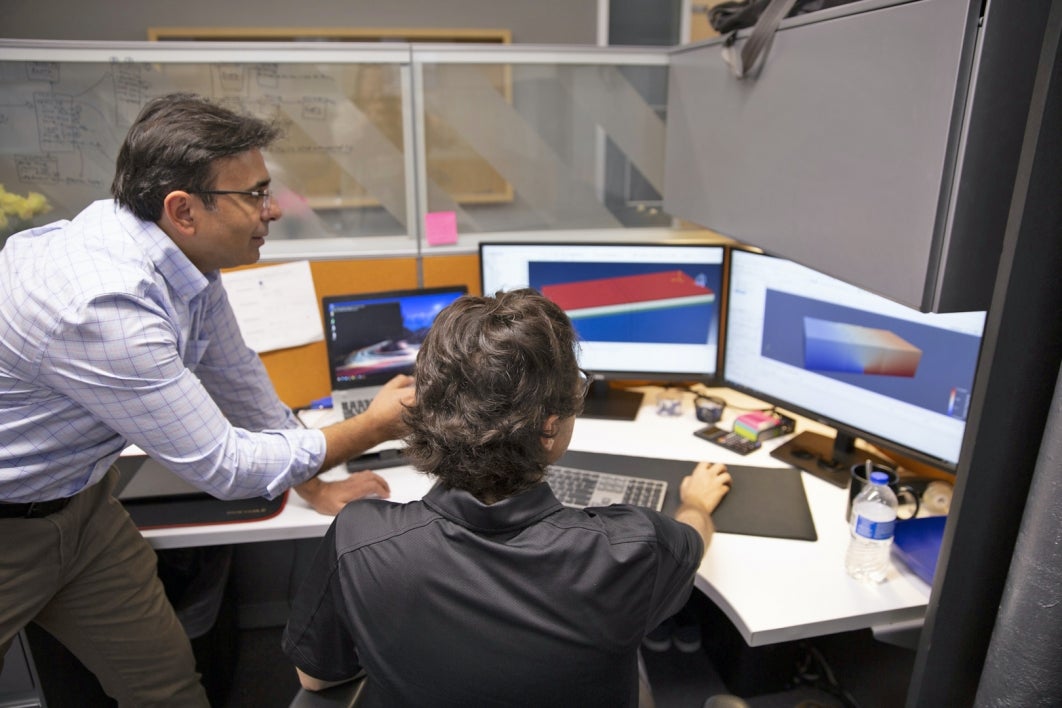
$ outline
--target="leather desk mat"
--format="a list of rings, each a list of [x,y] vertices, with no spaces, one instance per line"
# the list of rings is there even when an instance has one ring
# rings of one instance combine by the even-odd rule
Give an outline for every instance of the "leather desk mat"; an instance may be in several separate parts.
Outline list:
[[[712,516],[717,532],[814,541],[818,539],[799,470],[788,467],[763,467],[727,464],[727,468],[733,479],[732,487]],[[556,464],[624,475],[661,479],[669,482],[662,512],[671,516],[679,506],[679,484],[695,468],[697,461],[681,461],[569,450]]]

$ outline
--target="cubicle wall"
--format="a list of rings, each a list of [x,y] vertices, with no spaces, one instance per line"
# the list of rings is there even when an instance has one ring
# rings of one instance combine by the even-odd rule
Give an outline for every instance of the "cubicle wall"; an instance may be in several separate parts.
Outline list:
[[[760,73],[738,80],[722,57],[723,38],[674,50],[671,63],[666,208],[678,215],[921,310],[943,312],[987,310],[997,270],[1043,27],[1037,7],[1000,0],[862,0],[784,20]],[[750,37],[745,30],[734,45],[741,51]]]

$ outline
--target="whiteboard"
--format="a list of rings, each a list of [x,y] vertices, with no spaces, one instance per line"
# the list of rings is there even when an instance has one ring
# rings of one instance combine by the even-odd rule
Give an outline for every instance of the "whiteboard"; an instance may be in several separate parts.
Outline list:
[[[32,219],[32,225],[73,217],[91,201],[108,197],[117,153],[128,129],[145,103],[154,97],[179,90],[201,94],[239,112],[245,112],[276,123],[284,136],[266,152],[274,188],[286,217],[275,225],[271,235],[284,239],[352,236],[350,225],[330,217],[329,209],[361,208],[359,229],[368,236],[407,235],[407,157],[402,148],[402,123],[391,119],[407,99],[402,72],[408,69],[408,46],[298,48],[289,43],[257,44],[250,48],[224,43],[177,43],[160,48],[149,43],[36,43],[8,39],[0,44],[0,182],[8,192],[22,196],[34,191],[45,195],[51,210]]]

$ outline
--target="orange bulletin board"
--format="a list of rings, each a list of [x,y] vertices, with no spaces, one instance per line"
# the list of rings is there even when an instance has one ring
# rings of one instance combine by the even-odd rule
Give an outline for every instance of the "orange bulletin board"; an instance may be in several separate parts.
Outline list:
[[[323,296],[414,288],[418,287],[417,258],[365,259],[313,261],[310,265],[318,303]],[[326,363],[327,357],[324,342],[317,342],[307,345],[263,353],[261,358],[282,401],[292,408],[307,406],[311,401],[330,395],[330,383]],[[460,284],[466,285],[471,293],[479,293],[478,254],[426,257],[422,259],[424,287]]]

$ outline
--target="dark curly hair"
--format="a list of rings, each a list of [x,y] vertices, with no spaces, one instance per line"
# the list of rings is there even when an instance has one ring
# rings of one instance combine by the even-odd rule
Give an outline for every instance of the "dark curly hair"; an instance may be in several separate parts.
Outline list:
[[[546,453],[541,441],[545,421],[554,414],[563,418],[579,414],[582,408],[576,352],[577,340],[569,318],[557,305],[533,290],[521,289],[488,297],[464,296],[439,313],[418,354],[416,366],[416,402],[404,413],[410,432],[406,440],[407,453],[417,468],[434,475],[447,487],[464,490],[485,501],[507,498],[542,480],[546,464]]]
[[[278,138],[280,131],[276,126],[252,116],[239,114],[192,93],[172,93],[151,100],[143,108],[131,127],[119,151],[111,192],[117,203],[133,212],[139,219],[155,222],[161,219],[164,197],[175,189],[193,192],[214,188],[215,161],[254,149],[265,148]],[[204,204],[213,205],[212,195],[203,195]]]

